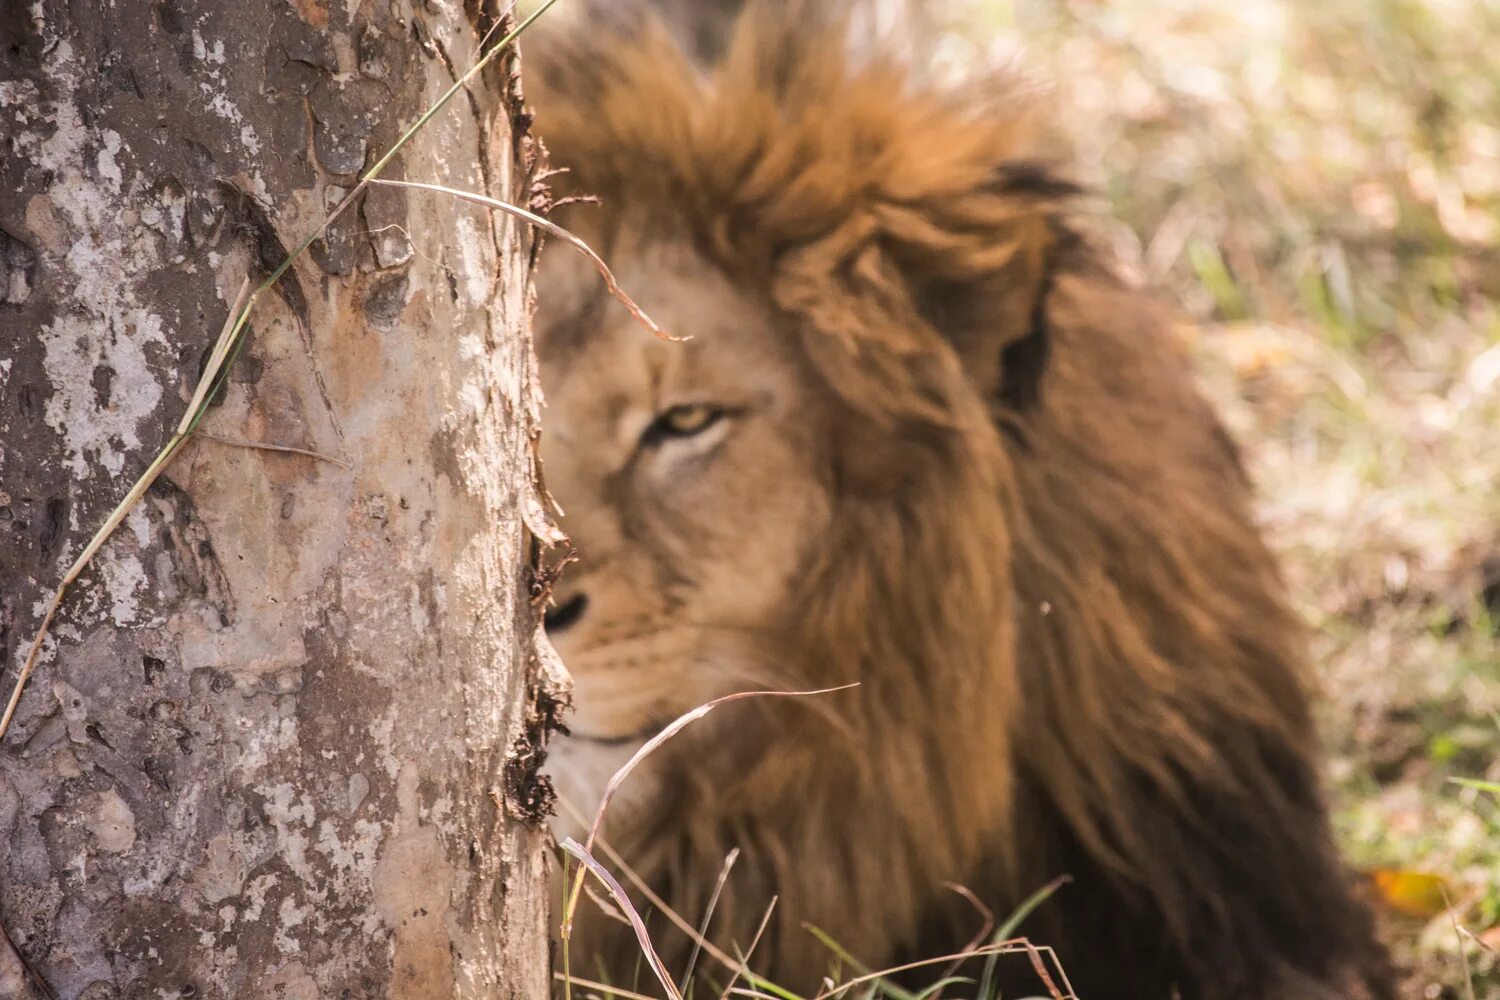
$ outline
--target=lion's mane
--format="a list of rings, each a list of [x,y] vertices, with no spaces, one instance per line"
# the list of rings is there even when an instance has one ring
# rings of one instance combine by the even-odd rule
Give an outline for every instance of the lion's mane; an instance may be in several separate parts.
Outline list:
[[[561,192],[599,194],[604,204],[565,217],[606,253],[622,226],[662,225],[775,306],[849,416],[840,427],[839,522],[793,601],[802,683],[862,683],[829,717],[750,708],[661,766],[676,769],[653,819],[611,835],[626,859],[670,906],[693,921],[704,911],[726,850],[745,851],[714,918],[715,939],[745,947],[773,893],[781,913],[756,955],[773,975],[816,977],[829,954],[800,924],[817,924],[869,965],[945,952],[969,940],[981,919],[945,882],[962,883],[1000,916],[1057,875],[1072,877],[1023,927],[1035,942],[1056,945],[1081,997],[1268,998],[1272,996],[1387,995],[1385,963],[1333,849],[1315,765],[1302,630],[1251,516],[1247,483],[1232,445],[1198,392],[1165,316],[1118,280],[1068,224],[1076,191],[1037,159],[1034,101],[1010,84],[951,94],[916,90],[894,61],[845,59],[837,31],[809,12],[762,5],[744,18],[722,66],[702,72],[648,19],[624,17],[542,42],[526,67]]]

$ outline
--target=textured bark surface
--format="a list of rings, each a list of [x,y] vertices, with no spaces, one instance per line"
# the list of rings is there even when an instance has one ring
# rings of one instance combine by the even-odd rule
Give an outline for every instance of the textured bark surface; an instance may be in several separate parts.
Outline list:
[[[63,997],[542,997],[547,991],[543,840],[535,825],[547,792],[533,774],[552,704],[539,672],[526,579],[532,401],[526,237],[509,221],[434,195],[373,188],[262,302],[224,398],[203,424],[208,434],[307,448],[351,465],[200,439],[188,445],[72,590],[0,754],[0,918],[25,960]],[[240,281],[277,264],[472,59],[492,14],[448,0],[277,0],[41,0],[0,5],[0,628],[7,695],[52,588],[174,426]],[[514,64],[506,57],[419,135],[388,173],[525,201],[528,157]],[[17,956],[0,941],[0,997],[28,995]]]

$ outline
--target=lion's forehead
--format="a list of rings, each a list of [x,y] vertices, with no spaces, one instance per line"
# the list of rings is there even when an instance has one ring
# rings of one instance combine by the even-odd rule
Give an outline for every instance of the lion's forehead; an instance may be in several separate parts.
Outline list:
[[[802,390],[803,382],[794,342],[780,330],[770,309],[688,248],[658,249],[622,258],[613,270],[619,283],[649,316],[678,341],[655,337],[623,304],[608,297],[596,273],[581,261],[557,258],[571,249],[554,247],[547,255],[538,277],[542,306],[538,313],[537,336],[549,432],[572,449],[604,446],[613,452],[629,447],[648,419],[666,407],[695,400],[735,405]]]

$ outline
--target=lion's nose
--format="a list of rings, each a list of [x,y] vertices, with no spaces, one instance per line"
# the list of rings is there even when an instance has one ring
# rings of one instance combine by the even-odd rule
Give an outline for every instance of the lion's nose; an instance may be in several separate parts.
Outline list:
[[[582,617],[588,606],[588,597],[580,592],[567,600],[562,604],[545,612],[544,617],[544,624],[549,633],[558,633],[572,626]]]

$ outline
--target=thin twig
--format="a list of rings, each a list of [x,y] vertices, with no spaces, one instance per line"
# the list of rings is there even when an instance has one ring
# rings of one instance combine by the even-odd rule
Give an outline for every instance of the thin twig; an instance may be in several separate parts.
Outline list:
[[[354,467],[350,462],[318,452],[298,447],[246,440],[217,435],[199,431],[197,437],[230,446],[300,455],[328,462],[351,471]]]
[[[583,240],[549,219],[514,205],[476,193],[435,184],[395,180],[372,180],[373,184],[424,190],[440,193],[518,217],[567,243],[591,262],[605,282],[610,294],[620,302],[639,323],[660,339],[680,342],[689,338],[672,336],[656,323],[618,284],[611,270],[599,255]]]

